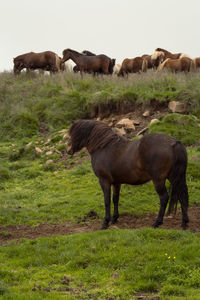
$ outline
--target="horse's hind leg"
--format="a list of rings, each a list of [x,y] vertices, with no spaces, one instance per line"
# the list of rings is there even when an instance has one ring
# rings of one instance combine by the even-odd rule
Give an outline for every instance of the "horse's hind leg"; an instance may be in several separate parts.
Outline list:
[[[115,184],[117,185],[113,185],[113,200],[114,208],[114,212],[112,220],[112,224],[116,223],[119,216],[118,207],[119,199],[120,189],[121,185],[119,184]]]
[[[160,200],[160,208],[157,219],[153,225],[154,229],[163,223],[163,219],[165,212],[166,207],[169,199],[169,196],[166,189],[165,184],[164,182],[154,181],[154,185],[157,192],[159,196]]]
[[[99,178],[99,182],[104,194],[105,211],[105,217],[102,225],[102,229],[104,229],[108,228],[111,217],[110,209],[111,195],[111,186],[109,182],[103,178]]]

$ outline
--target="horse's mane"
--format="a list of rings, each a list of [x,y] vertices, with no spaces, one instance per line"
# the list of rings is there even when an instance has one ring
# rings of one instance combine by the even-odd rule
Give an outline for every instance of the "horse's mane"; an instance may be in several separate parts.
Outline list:
[[[66,53],[68,51],[72,52],[76,54],[81,55],[83,56],[84,54],[77,51],[73,50],[69,48],[68,48],[64,50],[63,51],[63,56],[65,52]]]
[[[156,48],[155,51],[158,51],[163,52],[168,54],[172,54],[172,53],[164,49],[160,48]]]
[[[99,149],[102,149],[108,145],[116,143],[120,141],[127,141],[127,139],[113,132],[113,130],[106,124],[100,121],[90,120],[79,120],[75,122],[74,122],[71,127],[69,131],[69,133],[71,137],[73,147],[78,151],[82,149],[83,147],[87,147],[88,151],[91,153]]]
[[[164,56],[165,55],[163,51],[154,50],[156,51],[151,55],[151,59],[155,60],[162,55]],[[161,48],[156,48],[159,49]]]
[[[87,50],[83,50],[82,53],[83,54],[89,56],[95,56],[97,55]]]

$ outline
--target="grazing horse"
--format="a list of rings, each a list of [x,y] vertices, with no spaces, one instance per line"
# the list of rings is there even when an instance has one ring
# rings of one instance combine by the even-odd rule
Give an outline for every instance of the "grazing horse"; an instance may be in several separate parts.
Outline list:
[[[145,54],[141,56],[142,58],[147,60],[147,68],[150,69],[157,68],[159,66],[161,59],[161,57],[157,57],[157,59],[152,59],[151,55]]]
[[[110,74],[110,64],[113,65],[113,60],[112,60],[108,57],[105,55],[99,55],[91,56],[85,55],[74,50],[69,49],[65,49],[64,51],[63,49],[63,55],[62,62],[64,62],[70,59],[73,60],[81,74],[82,76],[82,72],[92,73],[95,75],[96,73],[109,74]]]
[[[199,67],[200,69],[200,57],[198,57],[193,60],[194,64],[194,68],[195,72]]]
[[[114,59],[112,59],[108,58],[110,59],[109,70],[109,74],[113,74],[115,63],[116,60]],[[95,56],[97,55],[87,50],[83,50],[85,51],[82,51],[82,55],[83,54],[87,56]],[[74,66],[73,71],[76,73],[80,71],[78,66]],[[99,73],[102,73],[101,69],[100,71],[99,69]],[[100,54],[103,55],[105,54]]]
[[[179,59],[173,59],[167,58],[159,67],[157,71],[157,72],[161,71],[165,68],[171,71],[176,72],[183,71],[185,72],[194,71],[194,64],[193,60],[187,57],[183,57]]]
[[[120,76],[124,76],[126,74],[128,77],[128,73],[136,73],[142,71],[142,72],[146,72],[147,70],[147,64],[148,64],[147,60],[141,57],[136,57],[132,59],[129,59],[127,58],[123,60],[122,65],[117,75]]]
[[[46,51],[44,52],[36,53],[32,52],[26,53],[18,56],[13,59],[14,67],[14,74],[19,74],[25,67],[27,71],[34,70],[38,70],[50,71],[50,73],[54,73],[60,71],[60,61],[58,55],[55,53],[50,51]]]
[[[156,220],[152,227],[157,227],[162,224],[165,211],[169,198],[165,185],[166,179],[170,181],[172,187],[168,213],[170,213],[180,200],[182,212],[182,227],[184,230],[189,221],[187,212],[188,208],[188,191],[186,181],[187,155],[186,149],[182,143],[169,135],[163,134],[149,134],[136,141],[129,141],[124,137],[120,136],[112,131],[110,127],[101,121],[87,120],[79,120],[72,123],[69,132],[70,137],[67,148],[67,152],[71,155],[85,147],[86,147],[91,157],[93,171],[98,178],[99,182],[104,194],[105,210],[105,217],[102,225],[102,229],[108,228],[111,217],[110,209],[111,199],[111,186],[113,186],[113,193],[114,213],[112,223],[115,223],[119,217],[118,208],[119,197],[121,184],[140,185],[152,180],[155,188],[160,198],[160,209]]]

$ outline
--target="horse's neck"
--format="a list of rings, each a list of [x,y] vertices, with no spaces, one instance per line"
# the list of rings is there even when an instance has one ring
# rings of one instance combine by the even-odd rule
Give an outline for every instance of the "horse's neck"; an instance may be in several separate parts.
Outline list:
[[[70,52],[70,59],[74,61],[74,63],[79,64],[81,60],[82,56],[82,55],[77,52],[71,51]]]

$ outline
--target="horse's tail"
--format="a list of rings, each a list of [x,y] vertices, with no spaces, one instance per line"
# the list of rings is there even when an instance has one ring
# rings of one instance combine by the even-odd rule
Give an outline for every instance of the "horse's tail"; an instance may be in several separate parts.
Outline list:
[[[168,63],[169,58],[168,58],[162,63],[161,63],[157,69],[157,73],[158,72],[162,71],[166,64],[167,61]]]
[[[143,59],[142,66],[142,72],[146,72],[148,67],[148,63],[146,59]]]
[[[57,54],[55,54],[55,59],[56,63],[55,64],[58,71],[58,73],[61,69],[61,60]]]
[[[174,166],[171,173],[169,177],[169,180],[171,184],[171,192],[169,205],[167,214],[169,215],[173,210],[176,214],[177,204],[179,200],[182,208],[182,212],[185,216],[185,222],[187,223],[189,220],[187,216],[187,211],[189,203],[188,200],[188,190],[186,182],[187,157],[187,153],[184,145],[180,141],[176,141],[174,145],[171,147],[173,147],[174,159]]]
[[[193,72],[196,70],[194,61],[191,59],[190,66],[190,71]]]

